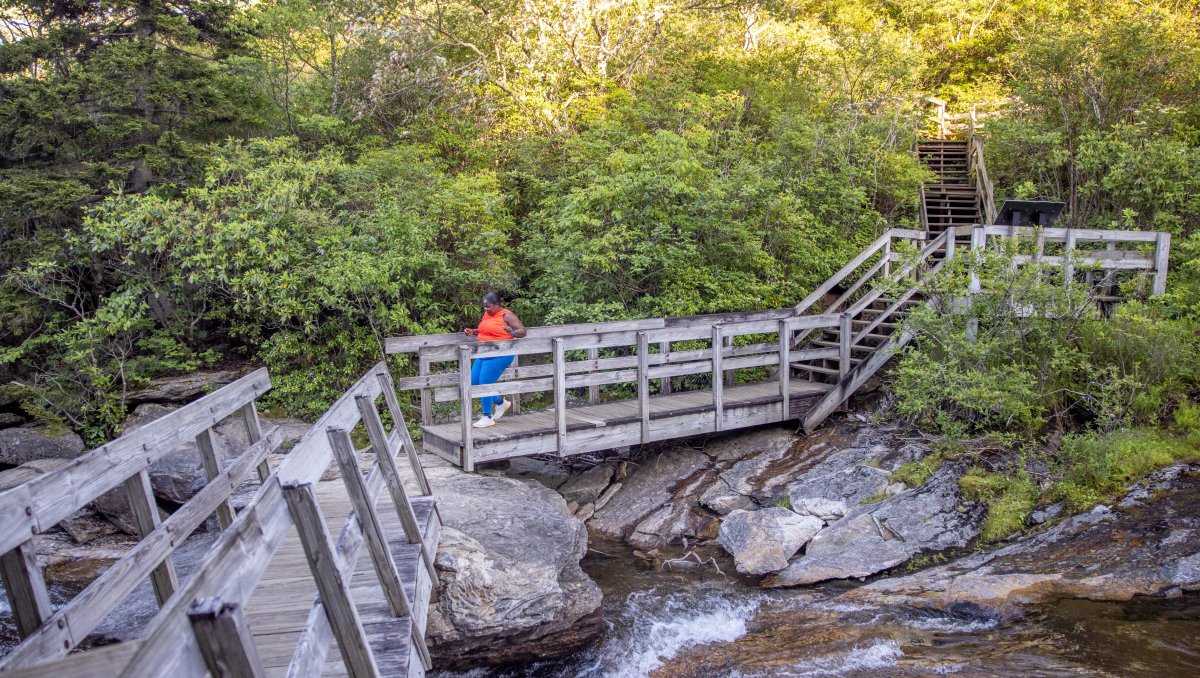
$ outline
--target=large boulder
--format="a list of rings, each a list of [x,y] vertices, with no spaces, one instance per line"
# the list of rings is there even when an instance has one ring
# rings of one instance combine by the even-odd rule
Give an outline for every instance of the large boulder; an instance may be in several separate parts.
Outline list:
[[[182,403],[193,400],[232,382],[239,378],[239,372],[232,370],[220,370],[216,371],[199,371],[181,375],[156,378],[144,387],[130,392],[127,396],[127,401],[131,403],[157,402]]]
[[[73,459],[79,456],[85,449],[83,440],[73,432],[53,432],[45,428],[33,427],[17,427],[15,428],[0,429],[0,464],[11,466],[18,466],[34,460],[51,459]]]
[[[805,555],[763,583],[768,586],[790,586],[810,584],[830,579],[863,578],[901,564],[920,552],[937,552],[964,547],[977,537],[986,511],[981,505],[961,503],[957,480],[965,469],[964,463],[944,464],[922,487],[906,490],[878,502],[858,506],[817,534],[807,546]],[[848,473],[844,476],[856,494],[863,493],[859,473]],[[825,496],[845,494],[846,490],[832,487],[825,490]],[[886,479],[879,489],[887,486]]]
[[[612,466],[605,464],[600,464],[589,469],[565,482],[558,488],[558,492],[569,502],[574,502],[580,505],[596,502],[603,491],[607,489],[614,474],[614,470]]]
[[[755,511],[734,510],[722,520],[718,537],[719,544],[734,557],[737,570],[743,574],[760,575],[784,569],[792,556],[825,526],[822,520],[808,516],[800,516],[785,508],[774,507]]]
[[[1169,597],[1200,589],[1200,464],[1177,464],[1157,472],[1129,492],[1116,508],[1102,506],[994,551],[979,553],[907,576],[882,579],[845,595],[878,603],[949,609],[968,603],[990,609],[1001,615],[1019,613],[1023,608],[1066,598],[1125,601],[1137,596]]]
[[[622,481],[621,487],[589,521],[589,526],[601,535],[617,539],[630,539],[637,546],[650,547],[690,533],[697,506],[695,495],[710,464],[709,456],[691,449],[673,449],[645,460]]]
[[[544,660],[571,654],[596,639],[603,631],[600,589],[578,566],[587,549],[587,532],[582,522],[571,515],[563,498],[545,486],[504,477],[467,474],[451,467],[427,469],[445,527],[436,562],[442,586],[439,599],[430,609],[428,636],[437,666],[448,669]]]

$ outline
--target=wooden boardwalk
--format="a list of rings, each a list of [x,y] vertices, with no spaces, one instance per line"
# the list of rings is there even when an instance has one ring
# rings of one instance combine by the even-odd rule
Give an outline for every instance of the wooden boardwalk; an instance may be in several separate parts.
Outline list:
[[[381,675],[418,677],[425,674],[420,660],[411,655],[410,635],[415,620],[418,634],[424,635],[433,585],[428,570],[420,564],[421,545],[405,541],[398,515],[393,511],[381,511],[379,517],[386,533],[401,536],[390,541],[390,549],[406,593],[417,611],[414,619],[393,616],[383,591],[379,585],[371,558],[364,553],[360,555],[353,571],[350,590]],[[318,593],[305,552],[295,528],[289,530],[274,554],[264,576],[251,597],[245,613],[266,677],[286,676]],[[318,483],[317,494],[323,514],[339,530],[353,507],[340,480]],[[433,498],[417,498],[412,503],[424,539],[437,543],[440,525],[436,518]],[[329,649],[320,676],[349,676],[335,640]]]
[[[789,416],[781,416],[782,399],[777,381],[770,381],[724,388],[722,420],[718,427],[712,390],[708,389],[673,393],[650,398],[648,435],[643,438],[638,400],[623,400],[574,407],[566,411],[567,431],[563,456],[599,450],[759,425],[798,418],[814,401],[832,388],[830,384],[796,381],[790,383]],[[504,416],[492,427],[472,430],[476,463],[532,454],[555,454],[558,448],[556,413],[551,410]],[[422,427],[425,449],[461,466],[463,449],[462,427],[456,422]]]

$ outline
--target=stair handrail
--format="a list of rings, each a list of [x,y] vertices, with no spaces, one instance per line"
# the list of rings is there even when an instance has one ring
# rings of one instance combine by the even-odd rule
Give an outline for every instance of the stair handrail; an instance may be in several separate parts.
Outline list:
[[[831,290],[843,281],[871,257],[882,249],[887,249],[886,254],[890,255],[891,249],[891,240],[896,239],[925,240],[926,232],[907,229],[891,228],[878,237],[853,259],[835,273],[794,307],[797,315],[806,313],[812,305],[822,298]],[[862,283],[861,279],[856,284]]]
[[[996,215],[994,192],[994,187],[988,176],[985,160],[983,139],[977,132],[976,127],[973,120],[969,138],[969,171],[973,171],[975,175],[975,188],[983,209],[985,224],[990,225],[995,223]]]

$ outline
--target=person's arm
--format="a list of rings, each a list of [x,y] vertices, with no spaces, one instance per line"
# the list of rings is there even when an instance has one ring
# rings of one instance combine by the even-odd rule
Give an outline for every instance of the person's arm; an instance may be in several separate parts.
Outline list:
[[[505,314],[504,319],[506,326],[506,330],[511,334],[513,338],[522,338],[526,336],[527,330],[518,317],[510,311]]]

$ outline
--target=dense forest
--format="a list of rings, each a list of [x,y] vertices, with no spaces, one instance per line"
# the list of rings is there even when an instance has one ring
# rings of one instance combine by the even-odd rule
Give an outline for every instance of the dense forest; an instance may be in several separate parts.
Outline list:
[[[437,2],[150,0],[8,1],[0,9],[0,403],[73,428],[94,444],[120,433],[128,391],[156,376],[239,361],[266,362],[274,376],[273,403],[302,416],[318,412],[380,354],[384,336],[457,330],[477,316],[480,293],[497,289],[528,325],[772,308],[794,304],[887,227],[917,227],[918,186],[928,175],[909,151],[936,95],[960,112],[978,101],[1001,113],[987,122],[988,164],[999,197],[1063,200],[1071,226],[1171,231],[1174,237],[1168,295],[1104,325],[990,318],[1001,330],[982,343],[941,341],[937,375],[911,355],[898,368],[899,413],[955,439],[1002,431],[1018,437],[1055,428],[1109,432],[1141,426],[1200,434],[1200,410],[1194,404],[1200,288],[1200,7],[1188,0],[819,0],[716,2],[450,0]],[[1028,504],[1029,485],[999,487],[982,471],[974,489]],[[1081,459],[1106,458],[1091,437],[1068,438]],[[953,335],[946,319],[928,317],[918,329],[926,336]]]

